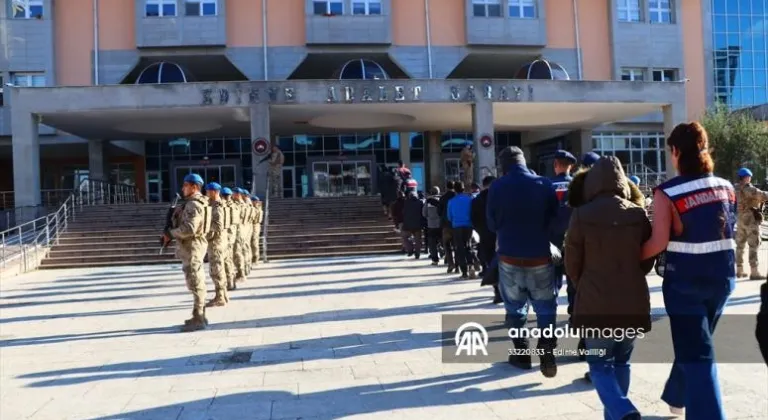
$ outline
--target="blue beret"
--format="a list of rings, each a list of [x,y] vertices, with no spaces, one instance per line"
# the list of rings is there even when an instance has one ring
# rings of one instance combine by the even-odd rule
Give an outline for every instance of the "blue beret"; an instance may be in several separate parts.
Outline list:
[[[582,164],[585,166],[591,166],[595,164],[600,158],[600,157],[597,153],[593,152],[587,152],[582,159]]]
[[[577,159],[569,152],[565,150],[557,150],[555,154],[555,159],[560,159],[567,160],[573,163],[577,163]]]
[[[753,173],[747,168],[740,168],[738,171],[738,176],[741,177],[752,177],[753,175]]]
[[[639,187],[640,182],[640,178],[634,175],[633,175],[629,177],[629,180],[636,185],[638,185]]]
[[[259,197],[255,195],[253,196],[251,196],[251,200],[254,201],[261,201]]]
[[[231,196],[233,192],[232,191],[230,188],[226,187],[225,187],[221,189],[221,194],[225,196]]]
[[[197,184],[202,186],[204,183],[203,179],[197,174],[189,174],[184,177],[183,183],[190,183]]]
[[[239,190],[240,194],[247,195],[249,195],[249,193],[247,189],[243,188],[239,188]]]
[[[211,182],[205,186],[205,190],[210,191],[221,191],[222,188],[221,185],[215,182]]]

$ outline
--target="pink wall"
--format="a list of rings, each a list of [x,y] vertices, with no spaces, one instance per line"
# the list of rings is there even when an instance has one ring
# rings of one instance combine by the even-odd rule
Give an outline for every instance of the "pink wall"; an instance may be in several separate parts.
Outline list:
[[[678,22],[682,25],[683,33],[683,47],[685,71],[685,77],[691,80],[686,85],[686,98],[688,119],[692,121],[700,118],[706,110],[706,74],[704,66],[705,59],[704,52],[701,0],[688,0],[683,2],[681,6],[682,12]]]
[[[227,45],[233,47],[263,46],[262,35],[262,0],[227,0],[226,6],[227,32]],[[274,3],[270,3],[269,7],[275,7]],[[272,20],[273,26],[276,21]],[[267,13],[270,18],[271,13]]]
[[[305,4],[304,0],[267,0],[268,10],[268,46],[302,46],[306,44],[305,25]],[[259,11],[258,17],[260,20],[261,14]]]
[[[430,2],[430,25],[432,40],[432,44],[438,46],[451,46],[466,45],[465,0],[439,0],[439,8],[436,1]]]
[[[393,43],[396,45],[426,45],[426,39],[425,6],[423,1],[411,0],[392,0],[392,17]],[[434,33],[434,25],[432,29]]]
[[[546,0],[547,39],[549,48],[576,48],[573,14],[574,12],[572,2],[567,0]]]
[[[608,0],[581,0],[578,5],[580,42],[582,51],[583,75],[584,80],[612,80],[612,69],[610,26],[608,11]]]
[[[61,85],[83,86],[92,84],[92,62],[91,53],[93,49],[93,17],[91,0],[67,0],[66,8],[62,5],[54,8],[55,54],[56,84]]]
[[[136,48],[135,27],[135,20],[133,17],[135,14],[135,0],[109,0],[107,2],[101,0],[99,10],[99,44],[100,50],[132,50]],[[90,2],[87,2],[89,11],[91,7]]]

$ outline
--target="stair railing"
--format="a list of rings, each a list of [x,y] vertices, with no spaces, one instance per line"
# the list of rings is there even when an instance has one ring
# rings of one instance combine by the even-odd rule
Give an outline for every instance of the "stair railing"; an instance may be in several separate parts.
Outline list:
[[[270,186],[270,179],[269,175],[267,178],[265,199],[264,206],[264,219],[263,223],[262,248],[263,259],[265,263],[269,262],[268,253],[268,245],[269,223],[271,195]]]
[[[77,210],[82,211],[85,206],[121,204],[138,203],[138,197],[136,188],[128,185],[112,184],[97,180],[84,180],[64,201],[55,212],[18,225],[0,233],[0,279],[6,273],[22,274],[37,269],[42,261],[46,256],[51,246],[58,244],[60,235],[66,231],[70,221],[75,221]]]

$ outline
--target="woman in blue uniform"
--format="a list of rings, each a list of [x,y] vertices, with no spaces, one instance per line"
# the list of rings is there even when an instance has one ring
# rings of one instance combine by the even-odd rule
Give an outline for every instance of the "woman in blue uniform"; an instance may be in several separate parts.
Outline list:
[[[658,186],[654,193],[654,216],[652,238],[644,244],[642,259],[646,259],[666,250],[666,262],[663,284],[663,293],[666,310],[669,316],[675,359],[662,396],[674,414],[686,413],[686,420],[725,420],[718,381],[712,337],[715,327],[735,283],[735,246],[734,235],[735,213],[735,193],[731,183],[713,175],[714,164],[710,155],[706,131],[698,122],[677,125],[666,142],[674,165],[679,175]]]

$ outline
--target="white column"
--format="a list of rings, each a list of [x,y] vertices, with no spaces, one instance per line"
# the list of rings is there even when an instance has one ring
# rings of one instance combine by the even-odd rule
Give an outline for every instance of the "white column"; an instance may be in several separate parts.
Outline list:
[[[410,159],[410,140],[411,132],[399,132],[399,148],[400,160],[402,160],[406,166],[406,167],[410,167],[411,162]]]
[[[261,162],[267,155],[258,156],[253,152],[253,144],[257,139],[262,138],[266,139],[270,144],[268,152],[271,152],[271,147],[277,139],[272,138],[270,132],[270,113],[268,104],[257,104],[250,107],[250,125],[252,166],[254,178],[253,180],[242,180],[240,184],[244,185],[249,181],[254,182],[252,189],[255,194],[264,197],[268,196],[267,185],[267,181],[269,166],[268,160]]]
[[[673,165],[671,154],[666,145],[666,140],[670,135],[676,125],[687,121],[686,109],[682,106],[676,105],[666,105],[662,107],[664,124],[664,132],[665,138],[663,142],[659,147],[665,149],[666,167],[666,174],[668,179],[677,176],[677,173]]]
[[[478,99],[476,103],[472,104],[472,117],[475,158],[476,160],[474,181],[480,183],[481,179],[488,175],[496,175],[495,136],[494,125],[493,102]],[[485,147],[479,142],[483,136],[490,136],[492,140],[490,147]]]
[[[31,218],[35,213],[29,208],[41,205],[40,154],[40,148],[37,116],[26,111],[20,107],[11,107],[12,155],[13,165],[15,208],[27,208],[17,210],[17,222]]]
[[[88,146],[89,170],[89,179],[107,182],[109,181],[109,175],[108,160],[106,154],[107,141],[88,139]]]

